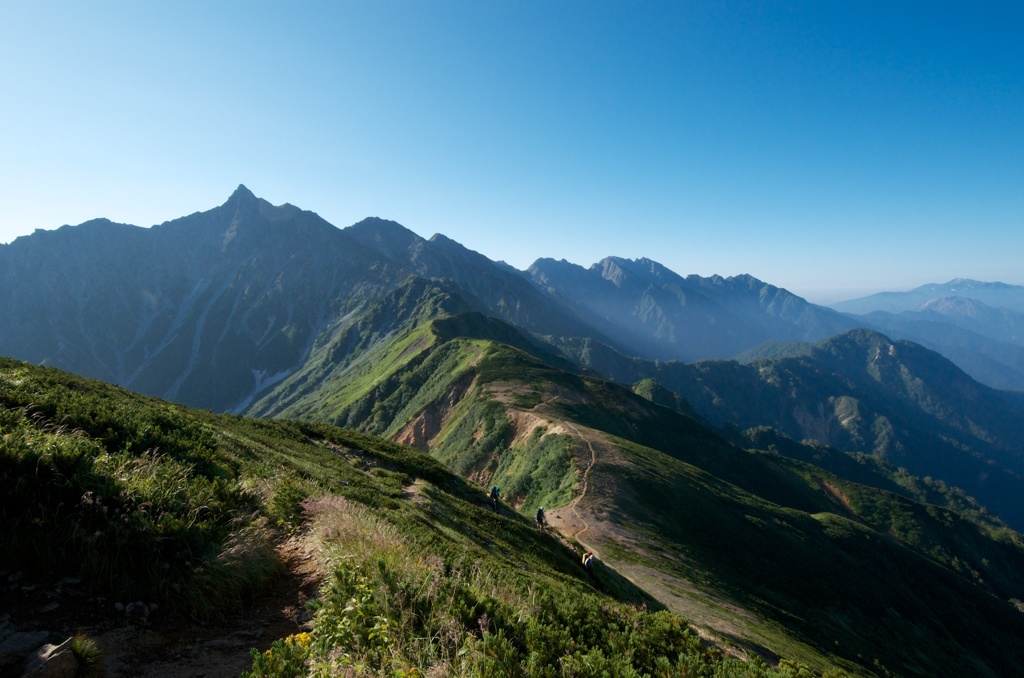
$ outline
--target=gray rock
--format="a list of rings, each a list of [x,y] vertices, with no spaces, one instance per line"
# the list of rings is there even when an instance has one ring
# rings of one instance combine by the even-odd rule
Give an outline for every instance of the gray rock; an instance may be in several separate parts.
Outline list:
[[[8,613],[0,614],[0,642],[6,640],[9,636],[15,632],[14,628],[10,621],[10,616]]]
[[[0,645],[0,666],[17,662],[34,650],[40,647],[47,639],[50,634],[46,631],[36,631],[34,632],[16,632],[9,635]]]
[[[144,603],[140,601],[136,601],[128,604],[124,609],[125,614],[129,623],[136,625],[144,625],[148,623],[149,607]]]
[[[47,644],[38,649],[35,653],[26,660],[23,678],[75,678],[78,670],[78,662],[72,650],[73,639],[69,639],[59,645]]]

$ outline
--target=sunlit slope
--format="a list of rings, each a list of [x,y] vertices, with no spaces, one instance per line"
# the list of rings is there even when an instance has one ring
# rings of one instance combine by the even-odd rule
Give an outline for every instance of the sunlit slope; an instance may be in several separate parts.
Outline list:
[[[168,610],[215,616],[255,596],[275,573],[274,545],[289,534],[312,542],[328,565],[309,631],[254,655],[254,675],[306,675],[316,670],[415,675],[491,675],[497,672],[551,675],[551,667],[563,667],[573,675],[683,673],[749,676],[784,676],[761,663],[740,663],[700,643],[680,616],[656,610],[656,602],[607,567],[590,576],[580,568],[577,553],[512,511],[496,514],[483,505],[483,492],[416,450],[361,433],[318,424],[246,419],[192,410],[58,371],[0,359],[0,477],[6,489],[0,499],[0,567],[29,572],[41,581],[71,574],[96,594],[161,601]]]
[[[822,669],[832,665],[881,665],[900,675],[928,675],[954,667],[978,675],[1000,675],[1022,659],[1012,637],[1024,629],[1024,619],[1010,602],[1024,594],[1017,572],[1024,562],[1017,534],[980,527],[950,511],[932,510],[882,491],[852,484],[778,456],[738,449],[697,421],[650,402],[614,384],[555,369],[534,356],[488,337],[496,328],[463,320],[455,338],[430,324],[433,341],[412,356],[390,347],[385,354],[404,358],[374,363],[375,389],[331,412],[336,421],[415,444],[482,486],[497,484],[511,503],[527,513],[544,504],[557,526],[643,585],[662,602],[700,621],[710,632],[740,645],[800,659]]]

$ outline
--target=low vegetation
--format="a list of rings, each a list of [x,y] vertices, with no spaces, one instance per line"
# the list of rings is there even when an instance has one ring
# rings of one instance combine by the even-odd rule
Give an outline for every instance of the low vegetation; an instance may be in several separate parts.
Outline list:
[[[2,359],[0,369],[0,479],[6,487],[0,505],[1,566],[77,576],[96,593],[150,596],[193,615],[210,616],[258,592],[274,573],[273,543],[287,532],[312,530],[328,557],[331,573],[312,605],[312,630],[279,640],[266,652],[254,652],[251,676],[365,675],[617,675],[810,676],[806,666],[734,660],[700,641],[682,617],[658,608],[652,599],[606,566],[589,576],[578,564],[578,553],[511,510],[496,514],[484,506],[482,489],[467,483],[424,454],[368,435],[324,425],[254,420],[194,411],[53,370]],[[95,648],[83,640],[80,652],[95,657]]]

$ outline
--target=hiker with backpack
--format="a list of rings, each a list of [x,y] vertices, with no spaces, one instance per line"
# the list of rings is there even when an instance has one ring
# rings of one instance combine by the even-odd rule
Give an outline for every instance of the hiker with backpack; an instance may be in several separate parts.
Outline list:
[[[535,524],[538,529],[544,529],[546,522],[544,510],[544,507],[538,507],[535,517]]]
[[[489,494],[489,498],[491,503],[492,508],[496,513],[498,510],[498,504],[500,492],[500,488],[496,486],[492,486]]]

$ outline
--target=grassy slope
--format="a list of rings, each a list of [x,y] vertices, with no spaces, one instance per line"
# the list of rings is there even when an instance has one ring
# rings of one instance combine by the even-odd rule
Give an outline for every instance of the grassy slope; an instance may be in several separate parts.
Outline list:
[[[513,421],[526,412],[544,419],[552,430],[561,422],[587,427],[613,449],[618,463],[594,467],[592,486],[605,488],[593,515],[609,522],[603,557],[628,567],[649,567],[678,590],[700,587],[702,610],[717,599],[742,611],[734,616],[736,636],[819,667],[881,664],[898,673],[926,674],[956,665],[971,673],[999,675],[1020,663],[1011,637],[1024,626],[1007,599],[1020,597],[1021,583],[1012,573],[1023,563],[1020,546],[1005,535],[998,537],[948,512],[936,512],[871,489],[819,476],[782,458],[736,449],[691,419],[649,403],[613,385],[552,369],[522,352],[491,342],[463,338],[447,341],[404,363],[376,363],[378,381],[389,388],[350,403],[342,412],[373,412],[366,425],[376,433],[393,434],[453,391],[455,382],[472,383],[444,413],[431,447],[435,455],[461,474],[512,489],[511,498],[521,507],[565,503],[571,481],[581,470],[580,440],[563,427],[559,435],[535,436],[546,445],[523,445]],[[548,477],[541,493],[522,492],[540,477]],[[576,459],[566,459],[565,444],[575,446]],[[853,507],[852,512],[835,496],[838,491]]]
[[[527,670],[536,675],[642,675],[656,673],[735,676],[796,676],[796,668],[733,661],[702,645],[676,614],[653,611],[654,601],[611,570],[602,567],[596,580],[581,570],[575,552],[514,513],[497,515],[483,507],[483,493],[419,451],[364,434],[319,424],[254,420],[191,410],[50,369],[0,359],[0,475],[6,489],[0,506],[1,567],[32,568],[40,576],[77,575],[97,593],[150,594],[175,608],[210,615],[257,591],[273,572],[271,546],[281,533],[309,520],[333,567],[317,602],[312,631],[280,641],[269,652],[255,656],[253,675],[303,675],[318,664],[343,672],[362,666],[371,673],[494,675]],[[615,597],[594,591],[597,584]]]

